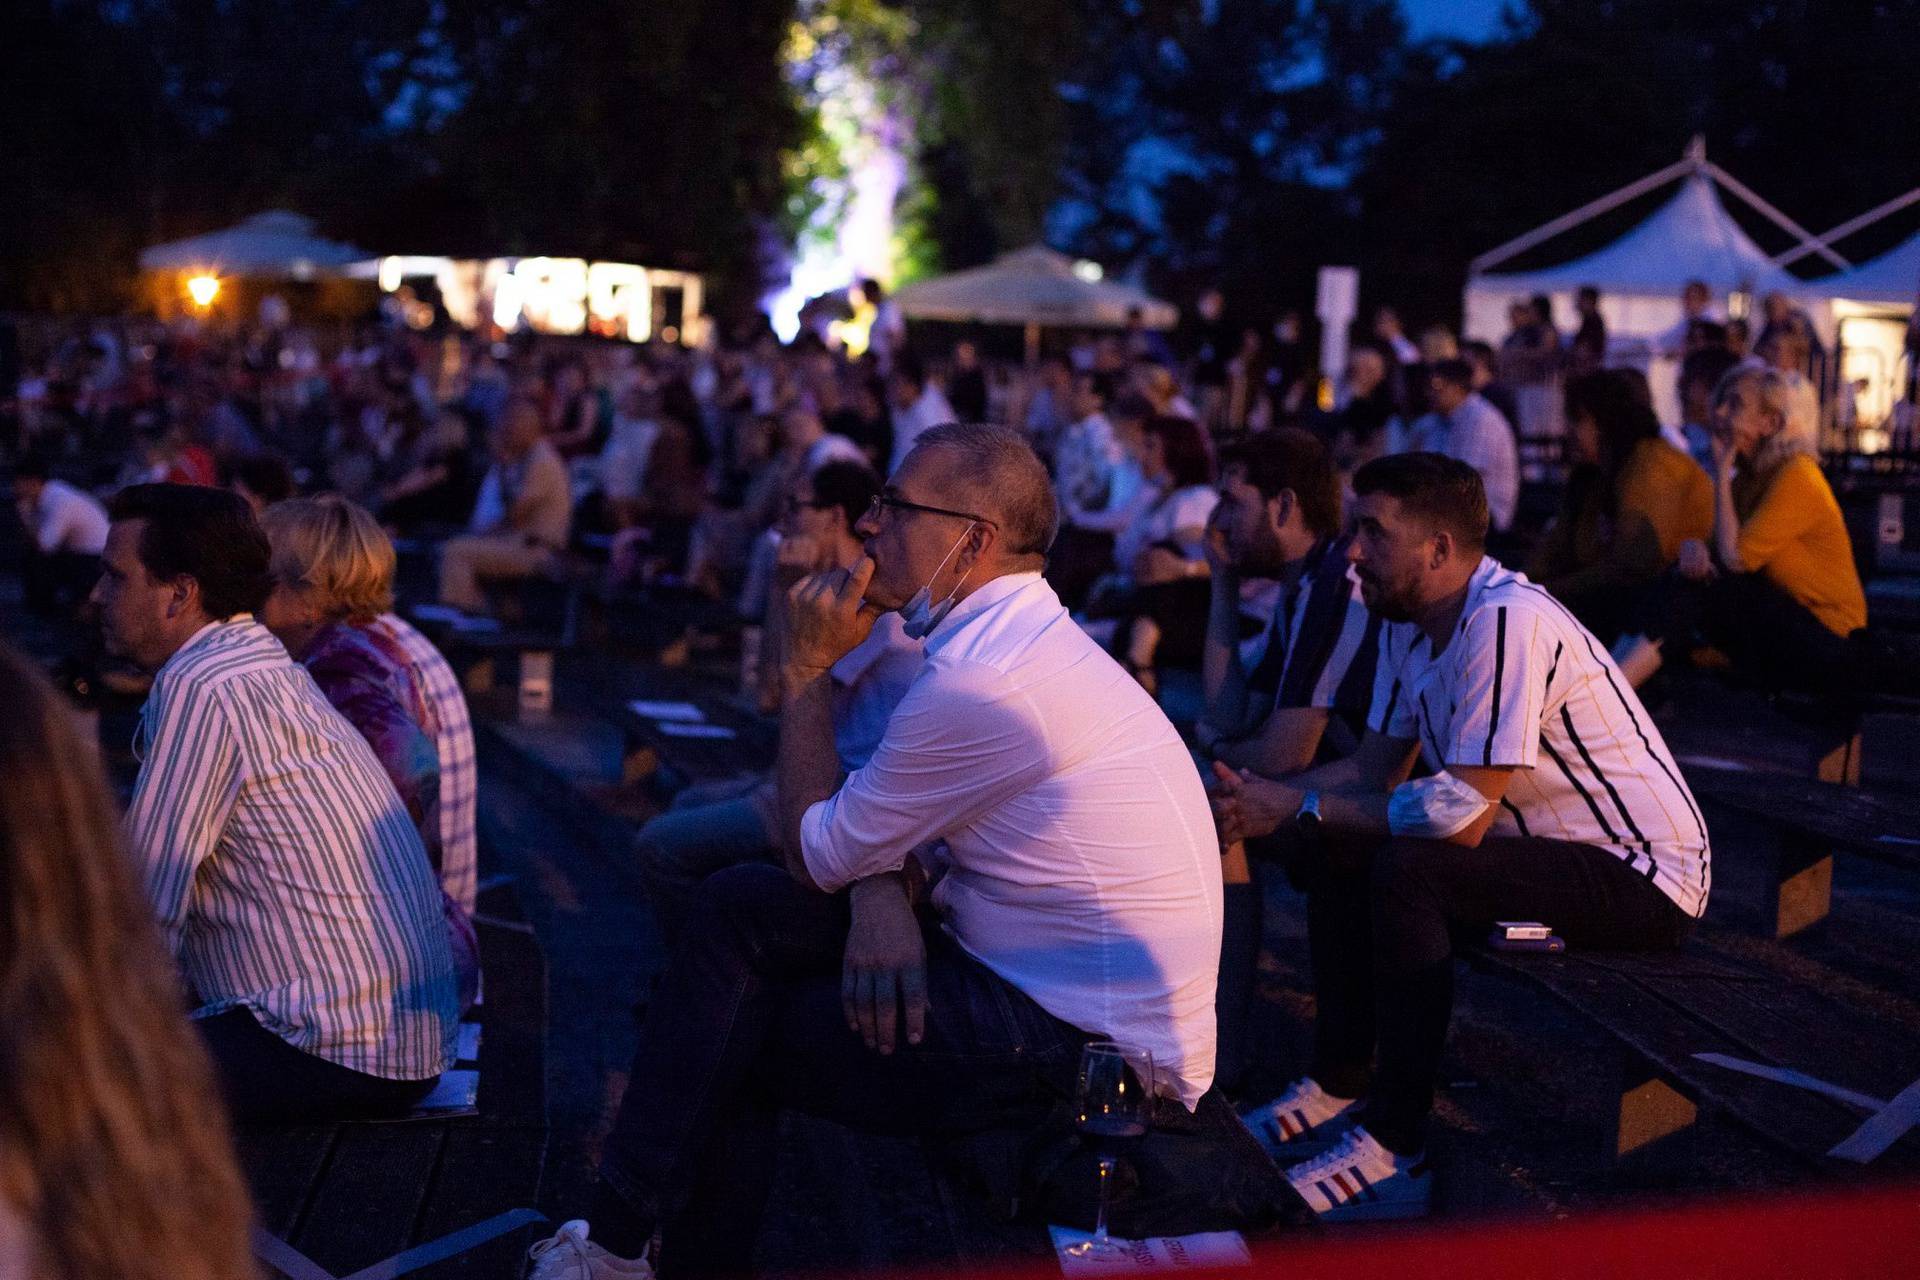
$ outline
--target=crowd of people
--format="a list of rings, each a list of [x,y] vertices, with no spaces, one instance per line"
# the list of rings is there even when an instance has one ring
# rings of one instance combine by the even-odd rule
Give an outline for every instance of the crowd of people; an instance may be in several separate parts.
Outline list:
[[[102,1179],[94,1151],[159,1152],[170,1112],[217,1092],[235,1124],[406,1114],[453,1063],[456,1024],[476,987],[476,764],[469,710],[446,660],[395,609],[396,543],[434,555],[438,604],[483,613],[527,580],[586,563],[618,591],[680,586],[726,601],[761,634],[758,701],[781,725],[774,770],[686,793],[638,832],[632,856],[673,952],[655,990],[589,1214],[534,1248],[533,1276],[598,1278],[748,1269],[778,1111],[794,1106],[862,1128],[943,1134],[1044,1124],[1090,1039],[1116,1039],[1151,1055],[1146,1087],[1183,1110],[1244,1075],[1261,920],[1252,867],[1276,865],[1305,896],[1316,1005],[1313,1054],[1292,1087],[1246,1112],[1304,1203],[1328,1222],[1424,1213],[1431,1185],[1425,1130],[1451,1011],[1454,938],[1501,920],[1545,920],[1574,948],[1673,947],[1707,906],[1709,834],[1637,686],[1675,666],[1725,667],[1772,686],[1857,680],[1866,604],[1807,406],[1808,335],[1774,306],[1752,359],[1690,290],[1679,386],[1685,421],[1661,422],[1643,373],[1613,366],[1595,295],[1568,340],[1535,302],[1498,350],[1434,328],[1412,342],[1383,307],[1322,408],[1298,322],[1234,331],[1215,292],[1187,331],[1085,338],[1027,373],[985,363],[969,341],[932,366],[904,347],[861,356],[761,335],[699,351],[363,329],[333,349],[294,326],[225,334],[106,324],[56,346],[20,386],[13,468],[28,606],[97,622],[105,658],[149,680],[135,745],[140,771],[117,835],[101,782],[65,740],[42,679],[0,654],[0,680],[19,707],[0,749],[40,782],[5,801],[5,875],[41,925],[114,933],[95,970],[23,971],[47,1001],[88,1006],[75,982],[145,993],[135,1025],[160,1030],[87,1085],[125,1123],[77,1137],[52,1124],[1,1137],[0,1250],[70,1262],[88,1247],[51,1181]],[[130,1238],[229,1276],[244,1204],[219,1127],[164,1155],[205,1200],[213,1235],[185,1243],[156,1221]],[[0,1018],[37,1072],[120,1041],[68,1044],[15,1003]],[[1184,736],[1158,698],[1167,672],[1197,672],[1201,709]],[[1527,513],[1532,490],[1559,503],[1542,527]]]

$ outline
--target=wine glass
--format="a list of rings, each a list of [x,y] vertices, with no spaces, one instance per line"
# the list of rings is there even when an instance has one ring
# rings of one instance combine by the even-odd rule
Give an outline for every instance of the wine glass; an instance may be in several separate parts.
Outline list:
[[[1126,1255],[1126,1248],[1108,1237],[1107,1220],[1116,1157],[1124,1143],[1146,1134],[1152,1110],[1154,1074],[1150,1052],[1110,1041],[1091,1041],[1083,1047],[1077,1082],[1076,1126],[1098,1158],[1098,1207],[1094,1234],[1090,1239],[1068,1246],[1066,1252],[1079,1257],[1111,1258]]]

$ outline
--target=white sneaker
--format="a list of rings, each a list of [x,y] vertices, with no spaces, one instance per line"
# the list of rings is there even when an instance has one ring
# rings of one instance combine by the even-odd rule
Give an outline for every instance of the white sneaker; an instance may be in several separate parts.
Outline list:
[[[1327,1093],[1312,1078],[1303,1078],[1292,1083],[1283,1094],[1270,1101],[1243,1112],[1241,1118],[1265,1150],[1278,1161],[1303,1156],[1344,1132],[1345,1126],[1333,1123],[1355,1106],[1357,1099],[1339,1098]]]
[[[654,1280],[653,1268],[644,1260],[629,1260],[616,1257],[588,1239],[589,1225],[585,1220],[573,1220],[564,1224],[554,1236],[533,1245],[528,1252],[527,1280]]]
[[[1383,1147],[1358,1124],[1326,1153],[1285,1170],[1292,1187],[1323,1222],[1378,1220],[1420,1217],[1428,1213],[1432,1179],[1425,1156],[1399,1157]]]

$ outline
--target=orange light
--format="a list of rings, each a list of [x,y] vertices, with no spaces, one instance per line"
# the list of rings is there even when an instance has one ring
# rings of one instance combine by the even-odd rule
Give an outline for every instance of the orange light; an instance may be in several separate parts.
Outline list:
[[[187,291],[195,305],[204,308],[211,306],[220,292],[221,283],[215,276],[202,274],[191,277],[186,284]]]

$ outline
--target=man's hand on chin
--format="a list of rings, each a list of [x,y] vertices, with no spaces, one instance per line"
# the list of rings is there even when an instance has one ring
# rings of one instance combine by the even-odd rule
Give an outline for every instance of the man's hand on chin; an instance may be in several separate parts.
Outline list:
[[[802,683],[823,674],[867,637],[882,609],[867,602],[863,597],[874,571],[873,561],[864,555],[848,570],[834,569],[806,576],[787,593],[786,611],[788,652],[785,667],[789,684]]]

